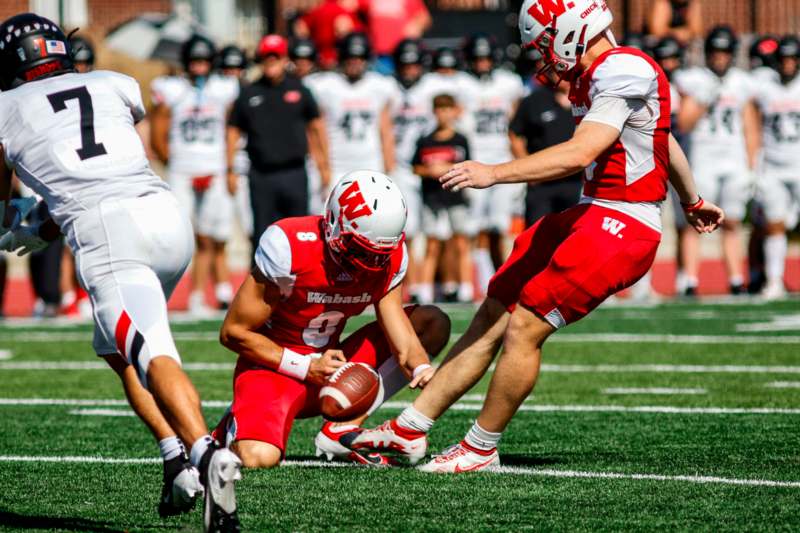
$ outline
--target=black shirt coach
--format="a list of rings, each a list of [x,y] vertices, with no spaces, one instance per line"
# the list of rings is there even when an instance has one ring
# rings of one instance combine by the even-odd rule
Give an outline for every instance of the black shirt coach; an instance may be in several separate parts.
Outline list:
[[[307,133],[312,122],[320,118],[319,108],[310,91],[296,78],[286,74],[278,81],[272,81],[265,76],[243,89],[232,108],[227,126],[234,128],[247,137],[246,150],[250,159],[249,186],[253,220],[252,246],[255,251],[262,234],[269,225],[282,218],[307,215],[309,206],[309,189],[305,161],[309,150]]]
[[[512,133],[526,140],[527,153],[531,154],[549,147],[569,140],[574,134],[575,126],[571,110],[560,105],[556,99],[553,91],[548,88],[539,87],[521,101],[509,127]],[[582,172],[571,176],[538,184],[529,184],[526,195],[526,225],[530,225],[542,216],[554,212],[559,212],[578,203],[582,184]]]
[[[308,89],[296,78],[286,75],[281,81],[273,85],[265,76],[245,88],[235,102],[228,123],[247,135],[247,151],[252,167],[261,172],[270,172],[277,169],[302,166],[308,151],[306,128],[309,122],[321,116],[316,102]]]

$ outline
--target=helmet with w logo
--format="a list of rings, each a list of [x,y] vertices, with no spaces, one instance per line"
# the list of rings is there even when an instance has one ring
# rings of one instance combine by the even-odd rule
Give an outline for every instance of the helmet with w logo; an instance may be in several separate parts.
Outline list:
[[[608,30],[613,20],[611,12],[604,0],[524,0],[519,17],[519,26],[523,47],[535,47],[542,54],[543,65],[536,77],[543,83],[553,85],[566,78],[575,68],[584,54],[588,43],[594,38]]]
[[[335,259],[344,267],[352,267],[357,270],[379,271],[384,267],[394,251],[402,245],[407,214],[406,202],[397,185],[387,176],[379,172],[361,170],[351,172],[345,175],[334,185],[326,204],[324,226],[326,242]]]

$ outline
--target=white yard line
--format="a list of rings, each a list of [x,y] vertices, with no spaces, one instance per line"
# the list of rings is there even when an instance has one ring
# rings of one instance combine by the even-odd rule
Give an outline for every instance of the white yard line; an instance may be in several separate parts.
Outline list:
[[[722,335],[688,335],[666,334],[618,333],[569,333],[565,332],[554,335],[549,339],[549,343],[594,343],[598,342],[619,343],[667,343],[690,344],[800,344],[800,336]],[[1,341],[18,343],[63,342],[90,342],[92,338],[92,332],[36,331],[28,332],[4,332]],[[179,341],[203,341],[218,342],[218,334],[215,330],[206,332],[174,332],[173,337]],[[451,335],[451,341],[461,337],[462,332],[456,332]]]
[[[0,360],[8,360],[12,358],[14,353],[10,350],[0,350]]]
[[[594,365],[572,364],[545,364],[541,366],[542,371],[552,373],[697,373],[782,374],[800,374],[800,366],[775,365],[682,365],[654,363],[650,364],[600,364]],[[0,361],[0,370],[39,370],[43,371],[58,370],[109,370],[108,365],[101,361]],[[187,362],[182,365],[188,371],[232,371],[236,365],[232,363],[204,362]],[[494,364],[489,368],[494,371]]]
[[[105,362],[99,361],[22,361],[4,362],[0,361],[0,370],[110,370],[110,367]],[[189,362],[182,365],[184,369],[191,371],[232,371],[235,366],[233,363],[195,363]]]
[[[774,382],[766,383],[764,386],[768,388],[781,389],[800,389],[800,382],[796,381],[778,381]]]
[[[131,410],[116,409],[98,408],[93,409],[73,409],[68,411],[69,415],[90,416],[100,416],[123,417],[134,417],[137,415]]]
[[[703,395],[707,393],[707,390],[702,388],[666,388],[660,387],[644,388],[627,388],[618,387],[614,388],[604,388],[601,392],[608,395]]]
[[[736,407],[689,407],[667,406],[629,406],[607,405],[547,405],[523,404],[518,410],[536,412],[587,412],[632,413],[687,414],[711,414],[716,415],[739,414],[768,414],[795,415],[800,414],[800,408]],[[76,399],[12,398],[0,398],[0,406],[60,406],[83,407],[126,407],[127,403],[123,400],[100,399],[96,400],[86,399],[80,400]],[[474,400],[473,401],[456,403],[450,409],[460,411],[479,411],[483,405]],[[390,409],[403,409],[409,406],[411,402],[403,401],[387,401],[380,407]],[[226,408],[230,405],[230,401],[202,401],[203,406],[211,408]]]
[[[700,484],[718,484],[757,487],[800,488],[800,481],[790,481],[740,478],[730,478],[711,476],[646,474],[546,469],[540,469],[521,467],[501,466],[483,472],[487,474],[502,475],[522,475],[540,477],[579,479],[593,479],[677,482]],[[91,464],[156,464],[162,461],[158,458],[112,458],[93,456],[27,456],[1,455],[0,462],[70,463]],[[285,460],[281,466],[293,468],[363,468],[365,467],[344,463],[332,463],[313,460],[309,461]]]

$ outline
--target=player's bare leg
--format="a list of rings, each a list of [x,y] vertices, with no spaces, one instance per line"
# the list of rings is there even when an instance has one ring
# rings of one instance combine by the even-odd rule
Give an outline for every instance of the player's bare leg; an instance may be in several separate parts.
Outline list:
[[[191,463],[199,470],[202,482],[205,488],[204,524],[207,531],[239,531],[239,525],[233,484],[242,477],[240,473],[241,460],[227,449],[219,447],[209,434],[201,409],[199,396],[194,386],[177,361],[168,356],[156,356],[151,359],[147,371],[147,379],[148,387],[165,418],[185,443],[191,443],[190,456]]]
[[[151,394],[141,384],[133,366],[117,354],[102,356],[120,378],[129,404],[139,418],[151,432],[158,443],[164,464],[163,486],[158,508],[159,514],[163,517],[189,512],[194,506],[194,500],[202,491],[198,471],[190,466],[184,445],[164,417]]]
[[[233,452],[241,459],[244,467],[251,468],[271,468],[279,465],[281,458],[281,452],[279,448],[271,444],[256,440],[248,439],[246,440],[238,440],[232,443],[230,447]]]
[[[458,264],[458,277],[459,285],[458,298],[459,302],[473,302],[474,298],[473,277],[473,265],[469,249],[469,241],[467,237],[459,234],[453,236],[453,244],[456,253]]]
[[[679,287],[683,295],[692,296],[696,293],[698,279],[700,254],[699,245],[699,236],[693,228],[688,227],[682,229],[680,235],[683,270],[685,278],[684,287]]]
[[[505,236],[501,231],[493,230],[488,234],[489,244],[489,249],[491,256],[493,265],[495,270],[499,269],[504,262],[508,254],[505,249]]]
[[[230,274],[227,261],[227,257],[225,252],[226,242],[213,241],[213,269],[215,289],[215,294],[218,304],[221,309],[228,309],[233,298],[233,291],[230,280]]]
[[[779,299],[786,296],[786,289],[784,285],[783,279],[785,271],[785,263],[787,251],[787,242],[786,227],[783,221],[778,222],[769,222],[766,226],[766,236],[764,240],[764,257],[766,281],[760,295],[767,299]]]
[[[202,313],[207,310],[205,303],[205,290],[208,284],[210,277],[214,259],[214,245],[213,240],[209,237],[201,235],[196,235],[196,246],[192,269],[192,291],[189,306],[191,312]]]
[[[436,271],[438,267],[443,246],[440,240],[432,238],[427,238],[425,256],[422,262],[420,276],[418,296],[419,302],[425,304],[429,304],[433,302],[434,298],[434,282]]]
[[[722,244],[726,270],[729,279],[731,291],[734,295],[741,293],[743,282],[742,264],[743,260],[741,248],[742,244],[741,227],[740,221],[730,220],[726,219],[722,224]]]
[[[479,309],[467,330],[451,349],[442,365],[411,406],[405,409],[398,418],[389,421],[374,429],[365,430],[353,441],[356,448],[399,451],[407,456],[412,463],[416,463],[425,455],[427,448],[427,434],[436,419],[478,382],[488,369],[500,346],[510,315],[506,309],[498,300],[487,298]]]
[[[141,384],[134,368],[118,355],[114,354],[103,357],[120,378],[129,404],[137,415],[159,442],[170,437],[176,437],[176,434],[162,414],[151,394]]]
[[[554,327],[523,307],[519,305],[512,314],[504,338],[504,351],[500,357],[482,410],[475,423],[461,442],[449,448],[419,469],[430,472],[454,473],[480,470],[499,465],[497,445],[503,432],[521,404],[533,389],[539,374],[542,343],[555,331]]]

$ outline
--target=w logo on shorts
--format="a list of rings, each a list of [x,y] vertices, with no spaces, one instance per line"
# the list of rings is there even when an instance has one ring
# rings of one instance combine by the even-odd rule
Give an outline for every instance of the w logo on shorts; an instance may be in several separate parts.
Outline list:
[[[620,233],[626,226],[626,224],[620,221],[610,217],[604,217],[602,224],[602,229],[621,239],[624,236]]]

